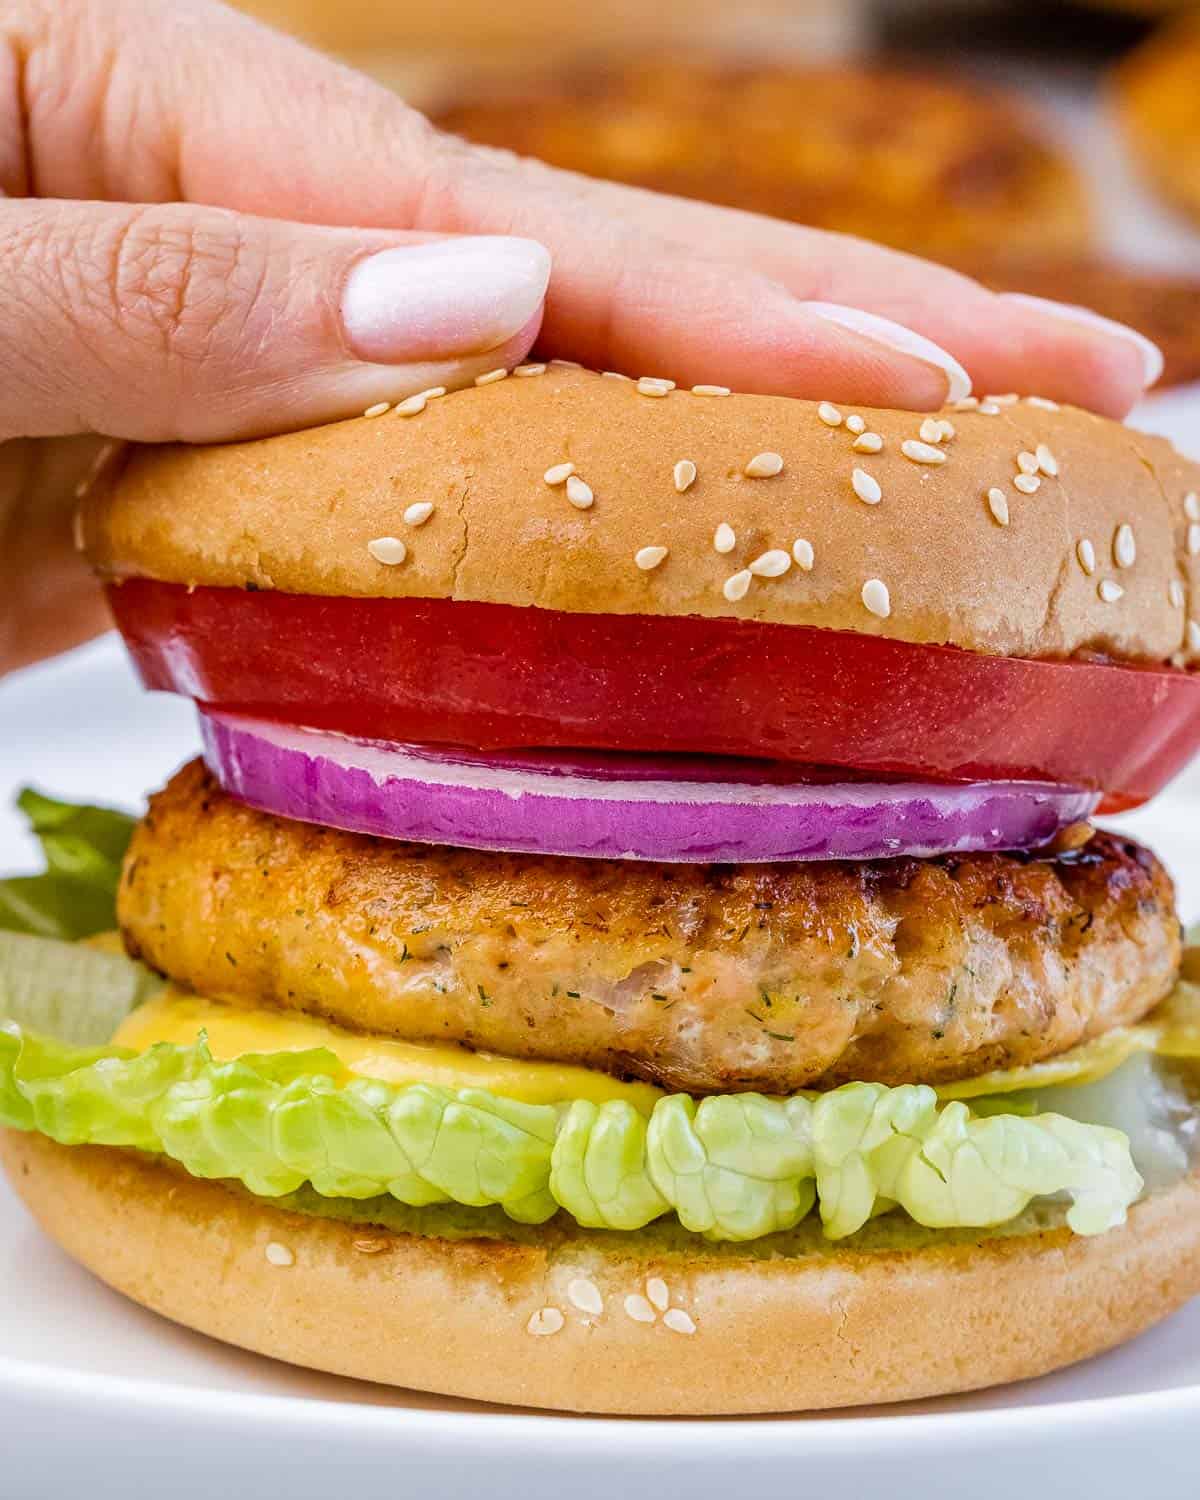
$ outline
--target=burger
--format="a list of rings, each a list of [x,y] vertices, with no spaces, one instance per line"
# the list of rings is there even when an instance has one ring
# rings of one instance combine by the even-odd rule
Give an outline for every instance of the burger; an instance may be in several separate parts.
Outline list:
[[[1146,801],[1200,744],[1200,470],[1162,441],[1039,398],[971,397],[932,417],[633,380],[558,363],[525,365],[324,428],[222,447],[137,449],[103,471],[82,504],[80,534],[144,684],[195,699],[205,749],[133,820],[25,794],[48,872],[0,886],[0,1154],[15,1187],[48,1234],[107,1283],[180,1324],[305,1367],[487,1401],[588,1412],[698,1414],[786,1411],[926,1397],[1036,1375],[1125,1341],[1200,1291],[1200,963],[1185,947],[1169,877],[1150,850],[1089,820]]]

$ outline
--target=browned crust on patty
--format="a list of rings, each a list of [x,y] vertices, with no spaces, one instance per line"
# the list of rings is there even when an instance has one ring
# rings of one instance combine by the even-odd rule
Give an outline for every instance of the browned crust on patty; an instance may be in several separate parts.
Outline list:
[[[181,983],[210,996],[311,1012],[363,1031],[597,1067],[693,1092],[753,1089],[776,1093],[856,1079],[935,1083],[1037,1061],[1145,1014],[1173,985],[1182,951],[1171,882],[1154,855],[1131,841],[1100,833],[1075,856],[982,855],[866,862],[710,867],[492,854],[379,840],[259,814],[226,796],[197,761],[157,795],[131,843],[118,903],[128,949]]]
[[[694,1416],[835,1407],[922,1397],[1031,1377],[1108,1349],[1152,1325],[1200,1290],[1200,1187],[1195,1176],[1132,1207],[1127,1225],[1089,1239],[1058,1229],[1004,1236],[932,1237],[919,1249],[866,1251],[832,1245],[792,1259],[714,1253],[699,1240],[690,1250],[659,1254],[638,1237],[592,1233],[518,1244],[502,1239],[459,1241],[373,1230],[280,1210],[267,1201],[107,1148],[59,1146],[43,1137],[0,1131],[0,1161],[45,1232],[108,1284],[155,1311],[207,1334],[289,1362],[365,1379],[483,1400],[577,1411]],[[696,1332],[682,1335],[657,1315],[652,1323],[634,1321],[623,1308],[626,1296],[644,1297],[649,1277],[665,1281],[671,1306],[686,1313]],[[579,1311],[567,1290],[578,1277],[591,1281],[604,1303],[599,1316]],[[562,1328],[546,1337],[528,1333],[529,1319],[547,1307],[562,1315]],[[273,1266],[264,1253],[272,1241],[292,1251],[293,1265]]]
[[[1068,159],[1042,140],[1025,112],[1005,96],[927,72],[882,65],[782,67],[751,60],[658,57],[612,67],[579,65],[522,81],[482,80],[473,91],[466,83],[432,110],[436,123],[473,141],[507,149],[581,173],[832,229],[935,256],[1002,244],[1012,250],[1079,250],[1089,239],[1090,215],[1084,183]]]

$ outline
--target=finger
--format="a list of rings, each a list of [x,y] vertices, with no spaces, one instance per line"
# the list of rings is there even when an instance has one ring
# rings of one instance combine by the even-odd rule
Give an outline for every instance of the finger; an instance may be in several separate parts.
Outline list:
[[[993,292],[962,273],[848,236],[836,236],[726,209],[716,224],[707,205],[643,194],[647,213],[660,228],[670,223],[677,233],[703,234],[711,252],[741,258],[751,244],[754,264],[804,299],[858,308],[899,321],[954,351],[969,368],[979,391],[1005,392],[1015,388],[1123,414],[1163,373],[1163,353],[1138,330],[1073,305]],[[820,243],[820,254],[797,255],[797,234]],[[598,195],[624,190],[596,183]],[[1039,387],[1028,385],[1030,372],[1041,373]],[[1095,391],[1097,400],[1083,400],[1079,392]]]
[[[82,437],[54,444],[19,441],[0,444],[0,675],[74,646],[107,628],[111,623],[101,590],[74,545],[73,520],[79,489],[93,471],[101,445],[94,439]]]
[[[517,363],[536,337],[550,264],[545,250],[531,241],[508,238],[441,238],[309,227],[184,205],[147,207],[33,200],[0,201],[0,366],[21,376],[0,383],[0,438],[94,432],[129,439],[207,441],[259,434],[351,415],[432,387],[462,385],[488,370]]]
[[[431,200],[442,203],[441,221],[530,234],[537,226],[555,257],[555,279],[543,336],[548,347],[602,343],[620,368],[660,365],[678,349],[678,329],[644,314],[642,281],[658,274],[667,304],[692,299],[686,319],[721,329],[726,338],[734,294],[743,287],[753,303],[752,277],[770,285],[776,295],[761,304],[754,328],[770,342],[813,314],[835,318],[846,333],[836,348],[838,374],[845,359],[851,397],[822,382],[825,366],[799,390],[790,369],[760,368],[742,388],[922,407],[929,401],[916,398],[911,365],[903,369],[909,399],[897,400],[878,369],[868,390],[848,332],[889,345],[896,333],[852,314],[863,311],[926,338],[948,372],[951,362],[963,366],[978,391],[1035,393],[1117,416],[1125,414],[1162,371],[1161,355],[1142,335],[1117,323],[1081,319],[1078,309],[1029,303],[997,294],[958,272],[862,241],[726,209],[579,178],[570,213],[571,234],[555,233],[552,203],[562,192],[562,174],[535,163],[464,151],[460,167],[438,169],[458,186]],[[597,262],[593,222],[614,228],[613,256],[633,258],[619,281]],[[810,359],[833,352],[825,343],[801,351]],[[650,232],[670,229],[672,241],[656,241]],[[756,311],[741,311],[740,326]]]
[[[590,181],[442,140],[386,91],[298,46],[198,0],[158,9],[147,26],[145,5],[115,0],[83,27],[62,16],[83,0],[26,0],[14,7],[21,19],[30,154],[45,191],[76,196],[189,197],[263,214],[344,224],[367,223],[439,230],[531,235],[552,250],[556,274],[545,327],[546,346],[592,364],[771,391],[918,407],[935,405],[951,391],[955,362],[966,366],[980,388],[1029,390],[1115,414],[1126,410],[1144,386],[1147,368],[1138,345],[1125,335],[1007,302],[962,277],[873,246],[753,216]],[[881,327],[850,329],[799,305],[808,301],[866,310],[922,334],[936,347],[933,365],[880,340]],[[228,171],[252,139],[255,171]]]

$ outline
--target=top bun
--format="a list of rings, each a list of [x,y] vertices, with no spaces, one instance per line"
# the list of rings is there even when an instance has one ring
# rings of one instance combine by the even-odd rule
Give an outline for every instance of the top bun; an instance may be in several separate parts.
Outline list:
[[[713,395],[659,388],[556,365],[521,367],[512,377],[429,401],[411,416],[392,412],[268,439],[207,448],[138,449],[83,502],[83,546],[103,576],[326,595],[451,598],[579,612],[726,617],[832,628],[1006,655],[1063,657],[1089,651],[1139,661],[1200,661],[1200,471],[1164,441],[1075,409],[1006,397],[929,418],[903,411],[842,408],[779,397]],[[861,451],[847,422],[855,414],[883,441],[879,452]],[[568,463],[587,489],[571,486],[580,509],[550,471]],[[713,534],[723,525],[735,534],[728,551],[717,551]],[[404,519],[410,505],[432,504],[427,520]],[[369,546],[381,538],[399,538],[402,549]]]

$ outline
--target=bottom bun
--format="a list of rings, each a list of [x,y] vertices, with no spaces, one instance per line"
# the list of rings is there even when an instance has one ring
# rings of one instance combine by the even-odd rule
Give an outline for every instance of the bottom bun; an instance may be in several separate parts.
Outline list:
[[[911,1233],[907,1248],[823,1246],[814,1232],[783,1256],[666,1237],[522,1229],[511,1239],[462,1239],[376,1229],[282,1209],[237,1189],[191,1178],[160,1162],[104,1147],[62,1147],[38,1135],[0,1131],[0,1160],[42,1228],[103,1281],[147,1307],[211,1336],[294,1364],[377,1382],[493,1402],[594,1413],[693,1415],[796,1411],[927,1397],[1035,1376],[1108,1349],[1153,1324],[1200,1290],[1200,1176],[1135,1205],[1127,1225],[1096,1238],[1078,1238],[1061,1226],[981,1237]]]

